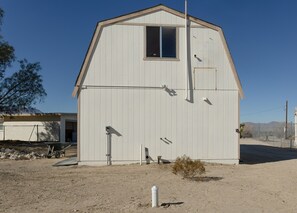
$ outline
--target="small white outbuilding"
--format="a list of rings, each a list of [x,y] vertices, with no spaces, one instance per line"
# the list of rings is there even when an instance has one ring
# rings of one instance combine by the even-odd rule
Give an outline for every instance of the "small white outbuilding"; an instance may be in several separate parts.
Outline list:
[[[125,163],[136,162],[140,160],[157,161],[158,157],[164,160],[173,161],[179,156],[186,155],[194,159],[210,162],[238,164],[240,156],[239,135],[236,131],[239,127],[239,104],[243,94],[242,87],[226,42],[222,28],[189,15],[185,20],[185,14],[162,5],[154,7],[100,22],[97,25],[84,61],[77,79],[73,93],[78,99],[78,158],[79,164],[104,164],[110,156],[112,163]]]
[[[72,142],[77,142],[77,113],[36,113],[28,114],[22,113],[24,114],[8,114],[0,115],[0,140],[16,140],[36,142],[41,141],[49,141]]]

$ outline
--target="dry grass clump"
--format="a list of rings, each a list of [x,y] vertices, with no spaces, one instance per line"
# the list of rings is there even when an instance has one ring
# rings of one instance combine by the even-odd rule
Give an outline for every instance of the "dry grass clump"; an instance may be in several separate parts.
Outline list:
[[[176,158],[176,160],[173,166],[172,167],[172,172],[177,175],[181,175],[183,178],[192,179],[196,176],[205,173],[205,168],[203,163],[199,160],[193,160],[189,157],[185,155],[184,155],[181,157]]]

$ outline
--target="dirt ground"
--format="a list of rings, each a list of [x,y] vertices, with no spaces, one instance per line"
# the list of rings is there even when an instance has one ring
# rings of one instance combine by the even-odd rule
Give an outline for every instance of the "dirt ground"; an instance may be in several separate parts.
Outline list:
[[[84,166],[53,167],[52,165],[62,159],[46,159],[26,161],[0,160],[0,212],[296,212],[297,206],[297,154],[296,150],[283,149],[267,146],[263,143],[245,138],[242,142],[242,163],[238,165],[206,165],[206,173],[200,182],[184,180],[179,176],[172,174],[169,165],[134,165],[90,167]],[[151,188],[154,184],[159,187],[159,201],[162,206],[157,209],[151,209]],[[271,155],[275,155],[274,159]]]

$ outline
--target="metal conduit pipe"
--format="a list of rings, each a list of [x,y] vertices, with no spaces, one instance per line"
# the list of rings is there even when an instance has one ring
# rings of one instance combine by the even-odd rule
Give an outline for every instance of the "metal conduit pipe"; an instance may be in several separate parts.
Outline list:
[[[187,0],[185,0],[185,92],[186,92],[185,96],[185,100],[188,100],[188,77],[189,79],[188,72],[188,28],[187,11]]]
[[[108,167],[110,165],[112,165],[111,158],[111,139],[112,135],[110,131],[109,132],[109,127],[106,127],[107,142],[106,155],[107,159],[107,163]]]

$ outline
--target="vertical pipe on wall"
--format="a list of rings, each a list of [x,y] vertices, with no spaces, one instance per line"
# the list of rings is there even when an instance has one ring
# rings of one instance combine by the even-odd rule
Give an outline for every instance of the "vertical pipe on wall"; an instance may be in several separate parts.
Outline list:
[[[111,165],[112,164],[111,161],[111,133],[108,132],[106,133],[107,137],[107,153],[106,151],[107,155],[106,153],[107,159],[107,165]]]
[[[185,96],[185,99],[188,100],[188,31],[187,10],[187,0],[185,0],[185,88],[186,86],[185,90],[186,94]]]
[[[159,37],[160,43],[160,57],[162,58],[163,57],[162,46],[163,45],[162,42],[163,41],[162,38],[162,27],[158,28],[160,29]]]
[[[142,145],[140,145],[140,165],[142,165]]]

